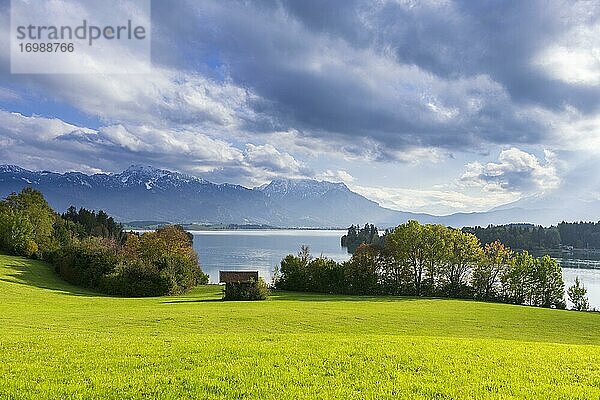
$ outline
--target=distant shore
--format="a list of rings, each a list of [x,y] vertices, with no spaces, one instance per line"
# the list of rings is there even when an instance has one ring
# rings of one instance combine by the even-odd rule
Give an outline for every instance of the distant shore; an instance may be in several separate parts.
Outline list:
[[[230,230],[308,230],[312,231],[331,230],[346,230],[348,227],[284,227],[261,224],[199,224],[195,223],[183,224],[179,223],[185,230],[192,231],[207,231]],[[173,223],[160,221],[133,221],[129,222],[123,223],[123,229],[128,230],[153,230]]]

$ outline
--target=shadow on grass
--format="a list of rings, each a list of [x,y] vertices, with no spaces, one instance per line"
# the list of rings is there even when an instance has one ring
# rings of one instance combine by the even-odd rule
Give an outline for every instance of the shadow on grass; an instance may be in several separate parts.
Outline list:
[[[221,302],[225,302],[224,300],[219,298],[220,299],[187,299],[173,300],[160,302],[163,304],[168,304],[189,303],[204,303]]]
[[[8,269],[4,277],[0,277],[0,281],[17,284],[49,290],[62,294],[72,296],[105,297],[105,295],[72,285],[63,280],[55,274],[52,266],[44,262],[33,260],[29,260],[23,259],[23,262],[11,262],[4,264]]]
[[[305,301],[326,302],[330,301],[335,302],[351,301],[358,302],[400,302],[422,300],[439,300],[442,298],[426,297],[404,296],[378,295],[351,295],[303,292],[277,291],[273,291],[270,298],[277,300],[298,301]]]

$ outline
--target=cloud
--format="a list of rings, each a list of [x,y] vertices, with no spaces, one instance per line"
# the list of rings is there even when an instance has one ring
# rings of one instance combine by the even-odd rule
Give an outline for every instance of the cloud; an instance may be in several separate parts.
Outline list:
[[[329,169],[315,176],[318,179],[332,182],[336,182],[351,183],[357,180],[345,170],[331,170]]]
[[[600,142],[600,110],[598,52],[600,9],[595,2],[562,3],[539,0],[512,2],[357,0],[251,2],[232,0],[153,2],[152,21],[153,69],[150,74],[9,75],[7,41],[0,41],[0,111],[0,121],[0,157],[28,167],[114,171],[135,162],[203,175],[214,180],[255,185],[278,176],[315,178],[347,181],[391,206],[423,210],[480,209],[521,195],[552,190],[560,186],[561,164],[548,153],[543,159],[534,156],[546,148],[573,164],[561,151],[585,151],[591,158]],[[359,162],[381,167],[392,181],[402,182],[406,171],[417,171],[426,183],[400,188],[377,186],[356,172]],[[136,63],[136,56],[100,60],[92,56],[85,61],[98,71],[114,63]],[[463,162],[504,149],[496,162],[472,162],[462,173]],[[8,36],[8,3],[0,4],[0,32]],[[82,2],[78,11],[91,16],[102,3]],[[60,2],[49,2],[44,12],[59,12]],[[447,187],[432,187],[443,179],[453,183]]]
[[[589,85],[575,85],[551,78],[532,61],[532,56],[552,44],[554,40],[586,27],[600,11],[588,6],[559,7],[555,4],[533,2],[494,6],[494,18],[490,20],[488,7],[470,2],[428,2],[366,1],[316,3],[311,1],[274,3],[218,2],[205,1],[194,5],[196,12],[178,16],[190,22],[198,36],[203,38],[200,48],[207,52],[218,48],[218,58],[234,82],[242,82],[264,101],[271,121],[279,130],[295,129],[300,135],[324,138],[333,136],[350,149],[361,149],[365,140],[379,145],[370,147],[376,155],[364,151],[365,159],[400,161],[394,158],[398,151],[411,148],[430,147],[455,151],[478,151],[490,144],[541,144],[552,131],[535,111],[535,106],[552,112],[555,108],[566,104],[597,114],[600,101]],[[324,15],[336,15],[334,19],[324,19]]]
[[[272,173],[274,177],[280,175],[291,176],[304,176],[309,171],[305,165],[297,160],[289,153],[281,152],[270,144],[262,145],[247,144],[244,153],[244,162],[249,166],[262,169],[265,173]]]
[[[58,171],[77,169],[88,171],[113,171],[122,169],[133,163],[141,163],[151,159],[154,166],[210,176],[220,180],[233,177],[247,184],[260,183],[277,176],[296,177],[312,176],[311,169],[288,153],[281,151],[269,144],[257,144],[247,143],[243,149],[225,141],[213,138],[200,132],[184,129],[170,129],[145,126],[119,125],[102,126],[98,129],[90,129],[66,123],[60,120],[0,111],[0,156],[3,160],[33,169],[47,169],[51,166]]]
[[[533,57],[532,63],[537,66],[551,78],[565,82],[569,84],[579,85],[600,86],[600,23],[593,26],[579,26],[571,29],[563,35],[554,43],[543,49]]]
[[[21,96],[16,92],[13,90],[6,88],[1,88],[0,86],[0,101],[16,101],[21,100]]]
[[[439,188],[425,189],[403,188],[384,186],[373,186],[351,185],[351,189],[377,202],[384,207],[401,211],[422,212],[431,213],[437,215],[444,215],[456,212],[463,212],[486,211],[496,206],[519,199],[515,194],[506,192],[478,193],[470,194],[460,190],[462,188]]]
[[[568,7],[538,2],[494,5],[494,17],[490,19],[489,6],[459,1],[356,1],[256,3],[208,0],[201,2],[155,2],[152,13],[154,68],[152,74],[126,75],[29,76],[18,78],[42,96],[51,96],[109,124],[153,125],[171,128],[193,129],[226,139],[291,132],[309,142],[334,143],[343,156],[373,161],[413,162],[423,156],[427,161],[445,158],[453,152],[483,151],[490,145],[543,144],[554,131],[541,114],[555,115],[558,107],[570,106],[582,114],[583,119],[599,113],[600,101],[593,87],[595,82],[594,49],[588,61],[576,63],[586,71],[573,70],[583,81],[558,78],[554,72],[569,70],[554,61],[555,48],[575,42],[579,53],[596,44],[599,8],[578,4]],[[124,60],[89,60],[96,63],[136,63],[135,57]],[[99,6],[87,4],[81,8],[91,15]],[[59,3],[49,3],[50,13],[59,11],[51,9]]]
[[[561,181],[556,171],[554,153],[545,150],[545,163],[541,163],[536,156],[513,147],[500,152],[497,163],[491,162],[484,165],[478,162],[470,163],[466,166],[466,170],[461,179],[463,184],[483,187],[487,191],[494,192],[498,191],[523,193],[544,192],[557,188]]]

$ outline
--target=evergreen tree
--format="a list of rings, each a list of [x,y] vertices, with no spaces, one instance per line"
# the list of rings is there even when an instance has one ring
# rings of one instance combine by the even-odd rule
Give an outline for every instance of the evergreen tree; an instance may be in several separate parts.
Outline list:
[[[585,311],[589,309],[589,302],[587,296],[587,290],[581,283],[577,276],[574,284],[568,288],[567,292],[568,294],[569,300],[573,305],[573,309],[579,311]]]

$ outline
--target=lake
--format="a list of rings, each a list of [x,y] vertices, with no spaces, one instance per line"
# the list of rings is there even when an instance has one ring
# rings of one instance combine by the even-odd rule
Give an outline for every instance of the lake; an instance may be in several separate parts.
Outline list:
[[[282,258],[289,254],[297,254],[301,245],[308,245],[313,256],[323,255],[341,262],[350,258],[345,248],[341,247],[340,240],[345,231],[331,230],[233,230],[231,231],[195,231],[191,232],[194,236],[194,246],[199,256],[203,271],[209,275],[211,282],[218,282],[219,270],[258,270],[260,276],[269,282],[272,278],[274,268],[279,264]]]
[[[345,249],[340,246],[340,238],[346,231],[331,230],[233,230],[231,231],[195,231],[191,232],[194,236],[194,246],[199,255],[200,261],[204,272],[208,274],[212,283],[218,282],[218,270],[258,270],[260,275],[268,282],[272,279],[274,267],[278,265],[282,258],[289,254],[296,254],[299,250],[301,245],[308,245],[313,256],[323,255],[341,262],[350,258]],[[586,260],[574,259],[558,259],[563,265],[563,276],[566,288],[571,285],[577,275],[588,290],[588,297],[592,307],[600,308],[600,269],[597,260]]]

